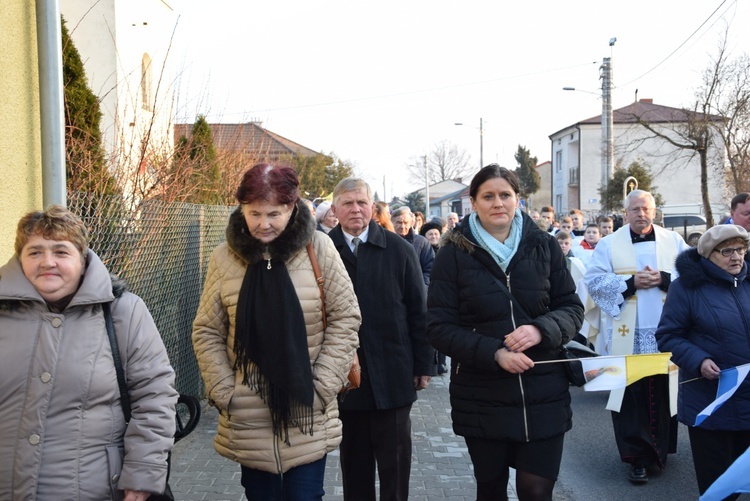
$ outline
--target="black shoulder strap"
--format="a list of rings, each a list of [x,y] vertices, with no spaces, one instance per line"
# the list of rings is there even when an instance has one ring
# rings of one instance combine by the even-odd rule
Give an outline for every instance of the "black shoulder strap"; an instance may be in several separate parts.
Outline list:
[[[103,303],[102,306],[104,314],[107,332],[111,347],[112,354],[114,362],[121,399],[121,403],[126,423],[130,421],[131,415],[131,408],[129,394],[127,388],[123,367],[118,345],[116,340],[113,321],[111,313],[111,303]]]

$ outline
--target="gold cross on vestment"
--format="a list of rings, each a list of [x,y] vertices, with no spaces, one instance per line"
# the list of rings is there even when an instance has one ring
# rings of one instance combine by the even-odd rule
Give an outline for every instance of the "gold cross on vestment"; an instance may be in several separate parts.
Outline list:
[[[625,337],[630,331],[624,323],[618,330],[622,337]]]

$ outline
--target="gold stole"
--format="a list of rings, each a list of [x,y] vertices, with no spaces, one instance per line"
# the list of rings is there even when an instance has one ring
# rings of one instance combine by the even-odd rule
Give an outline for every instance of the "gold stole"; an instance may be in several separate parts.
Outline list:
[[[612,317],[612,347],[611,354],[616,355],[629,355],[633,353],[635,330],[637,326],[638,290],[622,304],[619,317]],[[629,225],[612,234],[611,251],[612,266],[614,273],[627,279],[636,274],[637,268],[636,252],[632,241]],[[674,267],[674,262],[677,252],[672,240],[664,235],[660,238],[661,228],[654,226],[656,246],[657,270],[662,271],[672,271]],[[624,394],[624,388],[611,391],[606,409],[619,412]],[[666,297],[666,293],[660,290],[661,302],[662,306]]]

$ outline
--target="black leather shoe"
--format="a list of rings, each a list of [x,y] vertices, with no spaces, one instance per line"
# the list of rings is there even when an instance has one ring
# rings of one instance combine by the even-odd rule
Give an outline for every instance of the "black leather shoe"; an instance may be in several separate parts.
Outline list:
[[[646,467],[641,465],[633,465],[630,472],[628,477],[631,482],[635,484],[645,484],[649,480]]]

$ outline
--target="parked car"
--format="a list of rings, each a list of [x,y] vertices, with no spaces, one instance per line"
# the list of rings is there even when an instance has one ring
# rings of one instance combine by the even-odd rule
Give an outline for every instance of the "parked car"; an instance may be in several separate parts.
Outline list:
[[[663,224],[664,228],[675,231],[681,235],[689,245],[695,247],[700,237],[706,230],[706,218],[700,215],[665,215],[663,218]]]

